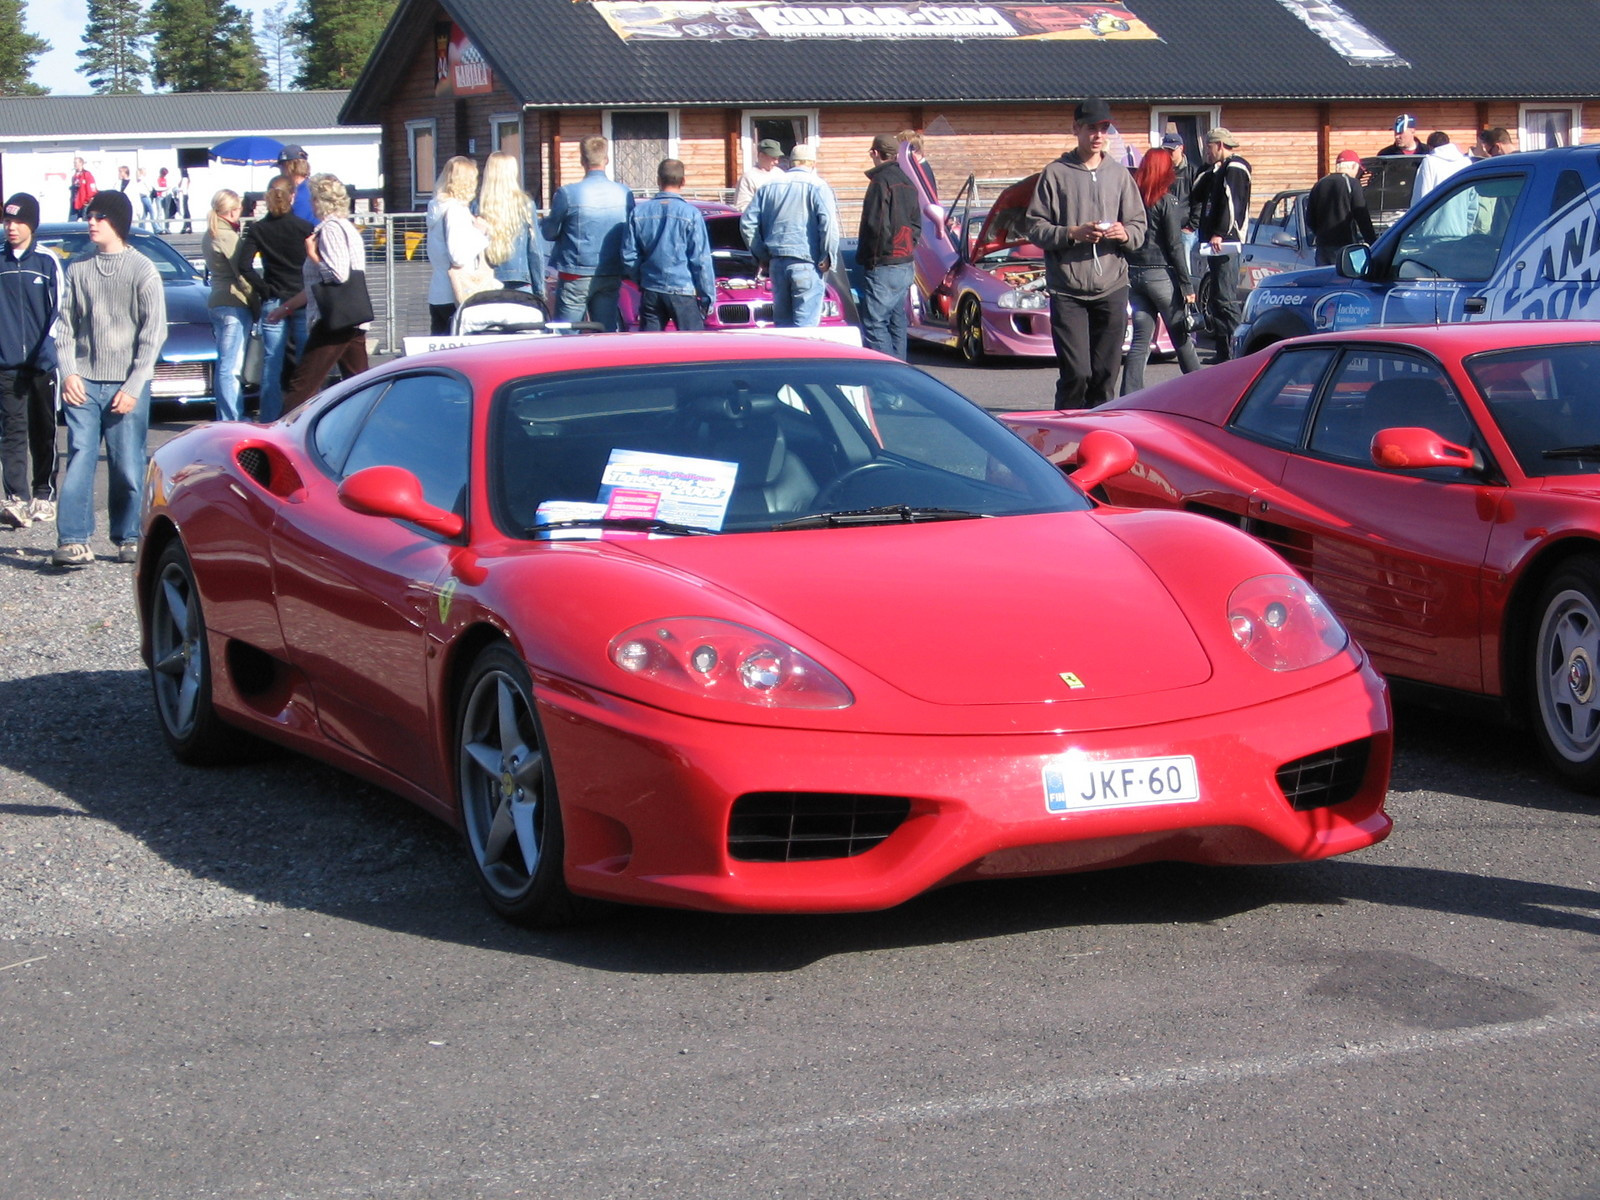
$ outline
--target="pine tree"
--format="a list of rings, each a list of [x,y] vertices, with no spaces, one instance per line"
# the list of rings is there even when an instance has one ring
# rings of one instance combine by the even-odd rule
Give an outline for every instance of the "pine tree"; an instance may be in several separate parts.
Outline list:
[[[0,96],[43,95],[49,90],[32,81],[31,74],[38,58],[52,48],[48,42],[27,31],[24,21],[24,0],[0,0]]]
[[[366,64],[396,7],[397,0],[301,0],[294,26],[305,40],[300,72],[295,85],[308,89],[340,89],[352,87]]]
[[[291,85],[301,71],[300,60],[305,40],[299,32],[288,0],[281,0],[261,15],[258,37],[271,89],[281,91]]]
[[[176,92],[262,90],[267,84],[266,72],[249,17],[237,5],[216,0],[155,0],[150,11],[149,23],[153,38],[152,73],[156,86]]]
[[[142,91],[144,81],[150,71],[150,63],[146,53],[148,34],[145,15],[138,0],[88,0],[88,22],[83,38],[85,48],[76,52],[84,73],[96,94],[136,94]]]

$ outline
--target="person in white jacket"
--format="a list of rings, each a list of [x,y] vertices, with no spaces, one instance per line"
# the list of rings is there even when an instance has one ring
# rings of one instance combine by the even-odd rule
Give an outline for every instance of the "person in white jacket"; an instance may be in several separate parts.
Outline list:
[[[430,334],[436,336],[449,334],[457,303],[449,273],[452,268],[465,269],[476,264],[489,243],[485,223],[471,212],[471,206],[479,187],[479,169],[472,159],[460,155],[448,159],[435,182],[434,197],[428,206],[426,248],[432,271],[427,297],[430,316]]]
[[[1451,142],[1448,134],[1437,130],[1427,138],[1428,153],[1421,161],[1414,184],[1411,203],[1414,208],[1446,180],[1469,164],[1469,157]],[[1450,236],[1465,236],[1473,232],[1477,209],[1477,198],[1468,192],[1448,201],[1448,209],[1434,225],[1438,233]]]

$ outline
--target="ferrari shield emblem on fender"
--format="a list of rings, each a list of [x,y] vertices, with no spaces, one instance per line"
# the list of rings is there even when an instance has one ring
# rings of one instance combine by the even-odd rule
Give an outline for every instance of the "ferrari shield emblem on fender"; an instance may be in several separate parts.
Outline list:
[[[1069,689],[1078,690],[1085,688],[1086,686],[1082,680],[1074,673],[1070,672],[1062,672],[1059,676]]]
[[[447,622],[457,587],[457,579],[451,578],[444,583],[438,594],[437,603],[439,619],[441,623]]]

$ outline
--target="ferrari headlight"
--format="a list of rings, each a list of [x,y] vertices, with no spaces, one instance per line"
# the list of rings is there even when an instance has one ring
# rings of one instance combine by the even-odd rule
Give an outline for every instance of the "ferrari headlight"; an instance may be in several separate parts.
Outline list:
[[[1240,647],[1261,666],[1274,671],[1291,671],[1317,665],[1339,654],[1349,643],[1349,634],[1322,599],[1306,582],[1289,575],[1265,575],[1250,579],[1235,588],[1228,602],[1228,625]]]
[[[1047,293],[1037,290],[1012,290],[1000,295],[996,303],[999,308],[1011,310],[1036,310],[1048,307],[1049,298]]]
[[[844,683],[810,656],[781,640],[742,625],[713,618],[675,617],[636,626],[614,637],[608,650],[613,663],[626,673],[702,697],[773,708],[832,709],[851,706],[854,697]]]

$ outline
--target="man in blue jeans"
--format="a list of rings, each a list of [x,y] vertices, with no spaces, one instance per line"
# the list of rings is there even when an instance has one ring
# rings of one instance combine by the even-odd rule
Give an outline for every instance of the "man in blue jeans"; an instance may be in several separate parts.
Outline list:
[[[558,275],[555,321],[593,320],[609,332],[619,329],[618,295],[623,271],[622,245],[634,202],[630,189],[606,177],[610,145],[604,136],[594,135],[581,140],[580,157],[586,171],[584,178],[557,190],[549,214],[541,221],[541,233],[554,246],[548,264]]]
[[[160,277],[152,261],[126,244],[133,218],[130,200],[118,191],[96,192],[86,209],[90,239],[98,252],[68,265],[55,336],[68,434],[68,459],[60,493],[57,548],[52,559],[56,566],[84,566],[95,560],[89,542],[94,527],[93,489],[100,444],[104,439],[109,469],[108,502],[110,533],[120,562],[133,563],[137,556],[140,493],[145,469],[151,379],[166,336],[166,306]]]
[[[637,280],[640,288],[639,328],[645,331],[662,330],[669,319],[679,331],[705,329],[704,315],[715,299],[716,283],[709,237],[703,214],[679,194],[685,178],[684,164],[676,159],[663,159],[658,168],[659,195],[634,207],[624,241],[623,258],[626,275]]]
[[[819,326],[826,287],[822,277],[837,258],[839,233],[837,213],[831,189],[815,172],[815,148],[801,142],[791,150],[791,170],[759,190],[741,218],[741,233],[755,258],[766,268],[772,284],[774,321],[779,326]]]
[[[921,210],[919,194],[897,159],[899,142],[892,135],[877,134],[869,152],[874,166],[865,173],[870,181],[864,197],[858,237],[858,261],[863,268],[861,316],[864,346],[905,360],[907,356],[907,295],[914,281],[913,253],[921,234]]]

